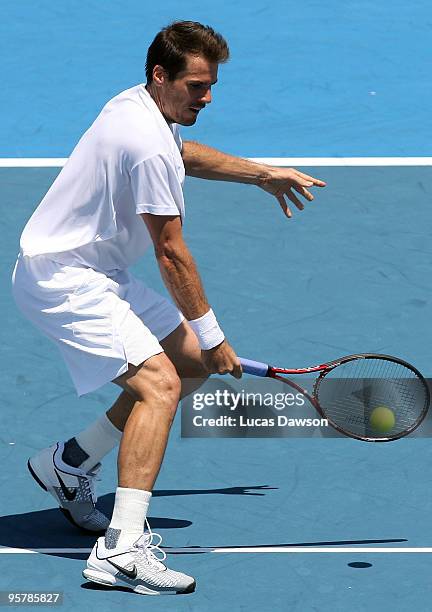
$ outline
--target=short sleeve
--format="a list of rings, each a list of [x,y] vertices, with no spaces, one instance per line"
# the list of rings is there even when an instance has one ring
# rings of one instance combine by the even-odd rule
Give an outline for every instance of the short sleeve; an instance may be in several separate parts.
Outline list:
[[[131,186],[137,214],[142,213],[148,213],[158,215],[181,215],[184,208],[183,199],[182,186],[172,159],[169,155],[160,154],[142,161],[132,168],[130,175],[131,177]]]

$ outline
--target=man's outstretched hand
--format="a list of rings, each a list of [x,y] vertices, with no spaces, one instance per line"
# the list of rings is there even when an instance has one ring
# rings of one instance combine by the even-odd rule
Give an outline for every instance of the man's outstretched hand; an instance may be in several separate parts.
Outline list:
[[[308,188],[315,186],[322,187],[326,186],[325,182],[291,168],[271,167],[267,176],[262,181],[259,186],[264,190],[274,196],[277,200],[286,217],[291,218],[292,213],[287,203],[287,198],[300,210],[304,210],[304,205],[299,199],[294,192],[295,191],[308,201],[312,201],[314,197],[310,192]]]

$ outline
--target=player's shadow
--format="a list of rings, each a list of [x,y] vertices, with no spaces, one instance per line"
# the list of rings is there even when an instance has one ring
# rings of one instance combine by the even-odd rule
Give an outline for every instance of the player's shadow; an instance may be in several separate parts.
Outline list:
[[[54,550],[45,554],[74,558],[88,558],[88,552],[77,553],[73,552],[59,552],[55,549],[91,549],[98,534],[90,534],[82,532],[67,521],[57,508],[51,509],[31,512],[0,517],[0,546],[25,549],[54,549]],[[154,491],[153,496],[201,495],[210,494],[245,495],[265,495],[265,491],[272,487],[265,486],[233,487],[214,489],[158,490]],[[149,517],[150,526],[155,531],[167,529],[179,529],[188,527],[192,524],[190,520],[161,517]],[[114,503],[114,492],[99,497],[97,505],[107,516],[111,516]]]
[[[57,508],[52,509],[0,517],[0,546],[27,549],[48,549],[47,554],[76,558],[77,554],[72,551],[66,553],[56,552],[56,549],[62,550],[67,549],[91,549],[99,534],[91,534],[82,532],[66,520]],[[156,531],[167,529],[176,529],[190,527],[192,521],[172,518],[150,517],[149,521],[152,528]],[[82,553],[86,559],[88,554]]]

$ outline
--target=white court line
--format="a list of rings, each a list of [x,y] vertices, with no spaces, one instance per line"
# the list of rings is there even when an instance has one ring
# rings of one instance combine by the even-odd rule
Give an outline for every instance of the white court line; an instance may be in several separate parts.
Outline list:
[[[316,553],[323,554],[348,554],[371,553],[375,554],[390,553],[432,553],[432,547],[300,547],[283,547],[268,546],[264,547],[247,547],[243,548],[229,547],[189,547],[177,548],[161,547],[167,554],[192,553],[247,553],[251,554],[262,553],[295,553],[312,554]],[[20,548],[0,547],[0,554],[82,554],[91,552],[91,548],[46,548],[30,549]]]
[[[328,158],[320,157],[318,158],[249,158],[253,161],[278,166],[318,166],[351,167],[376,166],[376,167],[389,166],[432,166],[432,157],[359,157],[337,158]]]
[[[248,158],[253,161],[279,166],[321,166],[350,167],[375,166],[379,167],[386,166],[432,166],[432,157],[332,157],[328,158],[324,157],[312,157],[278,158],[267,157],[263,158]],[[68,158],[0,158],[0,168],[39,167],[63,167]]]
[[[332,547],[274,547],[258,548],[253,547],[249,548],[226,548],[210,549],[209,552],[228,553],[324,553],[328,554],[339,553],[351,554],[360,553],[432,553],[432,547],[415,547],[417,548],[401,547],[398,548],[394,547],[387,548],[381,547],[342,547],[338,548]]]
[[[0,549],[0,554],[62,554],[81,554],[85,553],[90,554],[92,548],[44,548],[32,549],[3,547],[3,545]]]
[[[67,158],[0,158],[0,167],[6,168],[23,167],[61,167],[65,165]]]

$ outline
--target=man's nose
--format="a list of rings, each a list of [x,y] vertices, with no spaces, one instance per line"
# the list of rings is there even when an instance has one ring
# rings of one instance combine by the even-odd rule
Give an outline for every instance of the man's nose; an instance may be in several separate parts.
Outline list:
[[[205,94],[201,97],[200,101],[203,103],[207,104],[211,103],[212,99],[211,91],[212,90],[208,89]]]

